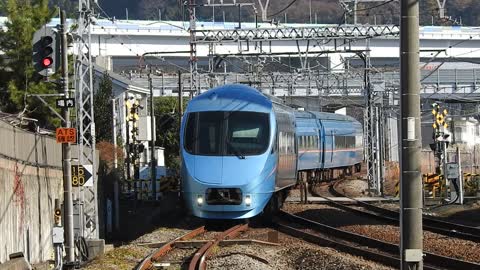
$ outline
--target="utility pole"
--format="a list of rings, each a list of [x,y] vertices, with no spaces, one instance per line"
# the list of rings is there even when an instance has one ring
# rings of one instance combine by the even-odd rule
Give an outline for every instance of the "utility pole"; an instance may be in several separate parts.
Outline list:
[[[114,222],[115,231],[118,232],[120,228],[120,218],[119,213],[120,215],[119,198],[119,188],[118,175],[117,173],[114,182],[114,219],[115,217]],[[111,99],[112,105],[112,114],[113,118],[112,125],[113,134],[114,156],[114,169],[116,170],[118,167],[117,143],[117,121],[116,104],[115,99]]]
[[[401,203],[400,207],[401,211],[400,217],[401,239],[400,247],[401,267],[402,270],[412,269],[423,270],[423,242],[422,219],[422,181],[420,167],[421,142],[420,95],[419,44],[419,0],[401,0],[400,48],[400,71],[401,75],[400,86],[401,101],[400,105],[401,109],[401,161],[400,165],[401,173],[401,184],[400,193]]]
[[[156,170],[155,147],[155,122],[154,107],[153,84],[151,74],[151,66],[148,75],[148,77],[150,93],[150,98],[149,107],[151,118],[150,116],[151,126],[150,124],[151,140],[150,150],[151,155],[150,166],[151,164],[150,171],[151,182],[152,192],[152,200],[156,201]]]
[[[62,143],[63,161],[63,178],[65,219],[64,223],[65,229],[65,239],[66,259],[67,263],[72,263],[75,261],[74,246],[73,217],[72,179],[70,143]],[[66,23],[66,14],[63,9],[61,12],[61,41],[62,75],[62,89],[66,98],[69,98],[68,64],[68,51]],[[71,125],[69,117],[71,113],[67,105],[63,110],[64,126],[69,129]]]
[[[310,0],[309,3],[309,12],[310,24],[312,24],[312,0]]]
[[[179,128],[181,125],[181,120],[183,113],[183,95],[182,82],[181,78],[182,74],[180,70],[178,70],[178,101],[179,109],[178,107],[179,121]]]

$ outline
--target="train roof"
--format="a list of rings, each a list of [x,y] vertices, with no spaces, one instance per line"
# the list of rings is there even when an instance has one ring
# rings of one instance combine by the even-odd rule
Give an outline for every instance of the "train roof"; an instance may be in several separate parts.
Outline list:
[[[314,119],[312,118],[323,120],[347,121],[353,121],[358,122],[356,119],[350,116],[332,113],[321,112],[301,111],[295,111],[295,117],[297,118]]]
[[[230,85],[225,85],[214,88],[196,97],[190,101],[186,109],[191,112],[202,111],[233,111],[237,110],[248,111],[254,111],[269,112],[272,108],[272,101],[255,88],[240,84],[228,84]]]

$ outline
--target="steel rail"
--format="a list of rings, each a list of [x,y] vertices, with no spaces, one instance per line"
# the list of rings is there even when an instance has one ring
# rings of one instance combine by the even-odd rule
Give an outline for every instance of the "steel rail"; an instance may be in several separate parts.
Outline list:
[[[216,247],[223,239],[233,238],[237,236],[242,232],[248,230],[248,224],[244,224],[242,225],[237,225],[225,231],[213,240],[208,242],[204,245],[196,252],[191,261],[188,270],[194,270],[198,269],[201,270],[206,270],[206,260],[210,255],[214,247]]]
[[[316,195],[326,200],[328,204],[333,206],[350,212],[357,213],[361,215],[366,216],[382,221],[395,225],[398,227],[399,223],[399,217],[394,217],[387,215],[383,215],[378,213],[374,213],[361,210],[348,205],[333,201],[333,200],[323,196]],[[480,235],[474,235],[445,228],[433,226],[424,223],[423,226],[424,229],[432,232],[455,238],[477,242],[480,242]],[[363,203],[362,206],[366,204],[370,206],[372,205],[359,201],[353,200],[358,203]],[[368,209],[367,205],[364,207]]]
[[[344,239],[344,241],[353,242],[360,245],[381,250],[388,253],[399,254],[400,250],[398,245],[385,242],[355,233],[342,230],[314,221],[288,213],[284,211],[280,211],[278,215],[281,219],[304,225],[308,228],[328,235],[332,237]],[[424,252],[424,261],[425,265],[424,268],[429,267],[428,269],[442,269],[469,270],[480,269],[480,264],[474,263],[426,252]],[[379,256],[378,261],[384,263],[385,258]],[[371,260],[377,260],[374,256]]]
[[[136,269],[137,270],[148,270],[153,269],[154,265],[154,262],[159,260],[161,257],[165,256],[168,252],[174,248],[174,244],[179,241],[182,241],[191,239],[205,232],[205,228],[206,227],[202,226],[185,234],[185,235],[179,237],[167,243],[148,256],[140,263]]]
[[[463,239],[480,242],[480,228],[473,227],[450,222],[444,221],[427,216],[423,215],[423,227],[434,232],[435,232]],[[387,209],[368,203],[364,202],[348,196],[346,196],[337,190],[337,185],[342,181],[338,181],[333,185],[332,190],[333,192],[338,194],[349,199],[362,206],[369,210],[376,212],[393,219],[399,220],[400,216],[399,212],[392,210]]]

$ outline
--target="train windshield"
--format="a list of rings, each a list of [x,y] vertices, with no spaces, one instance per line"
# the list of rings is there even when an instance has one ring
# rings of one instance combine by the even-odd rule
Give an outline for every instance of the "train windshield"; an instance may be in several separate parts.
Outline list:
[[[235,156],[242,157],[248,155],[258,155],[263,153],[267,150],[269,143],[269,114],[265,113],[251,112],[239,111],[241,112],[231,112],[214,111],[208,112],[189,113],[184,136],[184,147],[187,152],[196,155]]]

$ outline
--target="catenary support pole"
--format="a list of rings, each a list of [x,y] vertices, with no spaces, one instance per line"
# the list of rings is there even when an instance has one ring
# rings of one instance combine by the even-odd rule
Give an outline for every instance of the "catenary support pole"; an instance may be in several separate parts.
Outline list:
[[[178,70],[178,103],[179,109],[178,107],[179,121],[179,128],[181,125],[181,120],[183,113],[183,94],[182,83],[182,79],[181,81],[182,74],[180,70]]]
[[[155,147],[155,124],[154,105],[153,84],[151,74],[151,67],[150,70],[148,74],[149,88],[150,92],[149,108],[150,112],[150,124],[151,128],[150,130],[151,134],[150,151],[151,155],[150,164],[150,173],[152,192],[152,200],[156,200],[156,170]]]
[[[412,269],[419,270],[423,269],[423,243],[422,220],[422,183],[420,167],[421,142],[420,117],[420,81],[419,58],[419,0],[401,0],[400,52],[400,65],[401,81],[400,85],[401,101],[400,105],[401,109],[401,161],[400,165],[401,173],[401,187],[400,191],[401,205],[400,225],[401,229],[401,270]]]
[[[71,263],[75,261],[74,248],[73,216],[72,180],[71,177],[71,160],[70,143],[62,143],[63,161],[63,177],[64,199],[64,226],[66,258],[67,263]],[[65,11],[61,10],[61,42],[62,76],[62,89],[66,98],[69,98],[68,66],[68,53],[66,15]],[[69,128],[71,125],[69,117],[69,107],[63,108],[64,127]]]
[[[114,183],[114,227],[116,232],[119,232],[120,228],[120,217],[119,194],[119,183],[118,174],[115,178]],[[112,137],[114,148],[114,169],[116,170],[118,169],[118,165],[117,142],[117,120],[116,105],[116,101],[117,100],[113,99],[111,100],[112,104],[112,114],[113,118],[112,123],[113,136]]]

